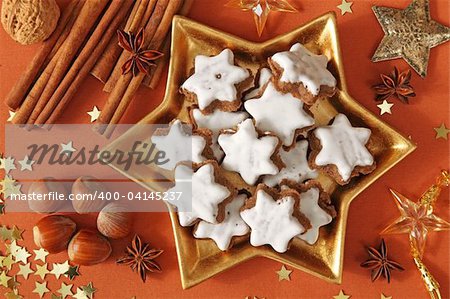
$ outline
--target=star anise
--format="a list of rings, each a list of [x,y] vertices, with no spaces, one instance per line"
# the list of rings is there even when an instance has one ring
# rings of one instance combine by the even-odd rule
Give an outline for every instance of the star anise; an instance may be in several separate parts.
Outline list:
[[[154,260],[163,253],[163,250],[158,250],[150,248],[149,244],[143,243],[138,235],[135,235],[130,246],[127,247],[126,255],[115,262],[118,264],[122,264],[129,265],[133,271],[137,271],[141,278],[144,283],[146,281],[147,271],[152,272],[161,272],[162,270],[158,263]]]
[[[394,95],[404,103],[409,104],[409,97],[415,97],[416,95],[413,88],[410,84],[411,74],[411,70],[405,71],[400,73],[396,66],[391,74],[389,75],[380,74],[383,83],[373,86],[376,92],[376,101],[381,101],[386,100],[390,97]]]
[[[391,276],[391,270],[403,271],[404,269],[400,264],[394,261],[388,260],[387,255],[387,248],[384,239],[382,239],[379,251],[372,247],[369,247],[368,250],[369,255],[371,258],[365,262],[361,263],[361,267],[367,268],[371,269],[371,276],[372,282],[378,279],[381,275],[385,277],[390,284]]]
[[[163,53],[155,50],[146,50],[142,49],[143,44],[144,40],[144,31],[142,27],[136,35],[131,32],[126,33],[125,31],[121,30],[117,30],[118,36],[119,46],[125,50],[131,53],[131,57],[123,64],[122,69],[122,75],[126,74],[131,71],[132,71],[133,76],[137,76],[139,72],[144,72],[142,73],[148,74],[149,67],[155,65],[154,61],[163,56]]]

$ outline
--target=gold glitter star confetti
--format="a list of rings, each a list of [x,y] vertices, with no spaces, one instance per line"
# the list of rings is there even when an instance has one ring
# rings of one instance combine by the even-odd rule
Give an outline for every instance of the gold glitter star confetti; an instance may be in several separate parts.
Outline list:
[[[87,113],[90,117],[90,121],[91,123],[97,120],[99,116],[101,111],[99,110],[97,106],[94,106],[92,110],[87,112]]]
[[[290,275],[292,272],[292,270],[288,270],[283,264],[281,268],[278,272],[277,270],[276,272],[278,275],[278,280],[280,281],[285,280],[290,281]]]
[[[409,6],[403,10],[394,8],[375,6],[372,8],[385,34],[376,51],[372,58],[373,63],[374,62],[398,58],[402,58],[422,77],[426,77],[430,49],[449,40],[450,38],[450,28],[438,23],[431,19],[429,4],[429,0],[413,0]]]
[[[17,278],[18,277],[14,276],[8,281],[7,285],[8,283],[8,288],[12,290],[16,289],[21,285],[17,280]]]
[[[391,114],[392,114],[391,109],[391,107],[395,104],[390,103],[385,100],[382,103],[377,105],[377,106],[380,110],[380,115],[382,115],[386,113]]]
[[[7,275],[6,271],[2,271],[0,275],[0,285],[6,287],[8,287],[8,281],[12,278],[8,276]]]
[[[11,157],[7,157],[2,159],[2,169],[4,169],[6,174],[8,174],[11,170],[15,170],[16,168],[15,163],[15,159]]]
[[[436,132],[436,139],[440,139],[441,138],[446,140],[448,139],[448,135],[450,132],[450,131],[443,122],[439,128],[434,128],[434,129]]]
[[[32,165],[36,162],[31,160],[30,160],[28,156],[26,155],[23,159],[18,161],[18,162],[20,166],[20,171],[26,171],[24,170],[33,171]]]
[[[20,265],[19,263],[19,270],[17,274],[17,275],[21,275],[25,278],[23,279],[28,279],[28,276],[34,271],[31,269],[31,265],[32,264],[28,263],[24,265]]]
[[[24,264],[27,264],[28,262],[28,258],[32,255],[24,248],[20,248],[16,253],[15,255],[15,259],[16,263],[21,262]]]
[[[63,299],[63,297],[61,296],[55,295],[57,294],[52,293],[51,295],[51,299]]]
[[[5,267],[9,270],[11,270],[12,266],[14,263],[13,255],[11,254],[10,254],[4,258],[2,262],[3,266],[4,267]]]
[[[16,289],[13,290],[4,294],[5,295],[5,299],[23,299],[23,297],[22,296],[18,294],[18,290]]]
[[[16,254],[18,250],[22,248],[21,246],[17,245],[17,241],[13,239],[12,238],[12,230],[10,231],[11,233],[11,237],[12,241],[9,245],[8,248],[10,253],[14,256]]]
[[[23,229],[19,229],[16,225],[14,225],[11,231],[11,236],[12,240],[23,240],[23,239],[22,235],[24,231]]]
[[[34,274],[34,275],[38,276],[42,279],[44,279],[46,275],[50,273],[47,266],[47,263],[45,263],[45,264],[41,266],[36,264],[36,270]]]
[[[12,185],[7,188],[8,189],[2,190],[5,198],[11,197],[13,195],[18,195],[22,194],[21,189],[22,185],[18,184],[14,185]]]
[[[36,293],[37,293],[41,299],[43,297],[45,293],[49,292],[49,289],[47,287],[47,282],[45,281],[42,283],[40,283],[36,281],[35,284],[35,289],[31,292]]]
[[[6,226],[2,225],[0,229],[0,236],[3,241],[6,241],[11,239],[11,230],[9,230]]]
[[[71,153],[76,151],[76,150],[73,146],[73,141],[68,141],[70,142],[66,143],[67,144],[61,143],[61,149],[60,153],[63,154],[68,154],[70,155]]]
[[[344,15],[346,13],[352,13],[352,11],[351,7],[353,3],[354,2],[347,2],[346,0],[342,0],[342,3],[336,7],[339,8],[341,12],[341,15]]]
[[[64,299],[68,296],[73,296],[72,288],[73,284],[66,285],[64,282],[61,282],[61,286],[59,290],[56,291],[62,296],[59,296],[63,299]]]
[[[53,266],[51,273],[51,274],[55,275],[56,278],[59,279],[60,275],[64,275],[69,271],[70,267],[68,260],[63,263],[54,263]]]
[[[75,266],[70,266],[69,268],[64,274],[68,276],[70,280],[73,280],[75,277],[80,275],[79,271],[77,270],[79,270],[79,266],[77,265]]]
[[[392,296],[385,296],[382,292],[381,294],[381,299],[392,299]]]
[[[269,15],[271,11],[286,12],[291,12],[289,13],[299,12],[286,0],[279,0],[275,1],[271,0],[230,0],[225,6],[233,8],[237,8],[246,11],[251,11],[253,15],[257,30],[258,36],[261,36],[266,24]]]
[[[91,299],[93,298],[93,294],[95,293],[97,289],[93,287],[93,283],[91,282],[89,282],[88,285],[84,286],[81,287],[84,293],[87,297]]]
[[[46,258],[49,254],[49,252],[42,248],[41,248],[37,250],[33,250],[35,256],[34,260],[36,261],[40,260],[45,263],[46,262]]]
[[[13,119],[16,113],[12,111],[9,111],[9,116],[7,120],[7,122],[11,122]]]
[[[343,290],[340,290],[339,294],[335,296],[332,297],[335,299],[348,299],[352,296],[344,294]]]
[[[77,288],[77,290],[76,294],[73,295],[73,298],[80,299],[89,299],[81,288]]]

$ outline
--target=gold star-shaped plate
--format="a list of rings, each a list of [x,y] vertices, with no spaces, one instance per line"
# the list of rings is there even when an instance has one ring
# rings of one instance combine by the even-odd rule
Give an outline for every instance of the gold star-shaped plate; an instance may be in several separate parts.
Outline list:
[[[338,80],[338,91],[334,97],[328,100],[322,100],[312,110],[319,125],[327,124],[331,118],[339,112],[346,114],[354,125],[370,128],[377,145],[373,150],[377,166],[376,170],[370,174],[353,179],[349,185],[337,186],[326,175],[320,175],[319,180],[330,194],[338,212],[337,216],[330,225],[321,228],[319,239],[312,247],[299,239],[295,239],[286,253],[280,254],[272,250],[269,246],[253,247],[249,244],[248,237],[241,237],[234,242],[234,246],[226,252],[220,251],[213,241],[195,239],[190,228],[184,228],[179,225],[176,213],[169,207],[175,239],[183,288],[189,288],[217,274],[254,257],[262,256],[276,260],[288,266],[296,268],[331,282],[340,283],[343,263],[343,255],[348,208],[352,200],[380,176],[414,150],[415,146],[406,138],[376,117],[348,95],[345,81],[336,25],[335,13],[328,13],[301,27],[263,43],[253,43],[214,29],[180,16],[176,16],[173,21],[171,58],[166,93],[162,104],[142,120],[139,124],[166,124],[176,117],[187,122],[188,118],[187,108],[190,104],[178,90],[180,86],[191,73],[195,56],[200,55],[216,55],[225,48],[230,48],[235,54],[235,58],[238,64],[252,70],[253,74],[266,62],[267,58],[277,52],[289,49],[292,44],[300,42],[316,53],[324,53],[331,59],[328,68]],[[167,188],[157,181],[148,179],[150,170],[140,167],[126,171],[119,165],[110,165],[150,190],[161,191]],[[128,151],[131,140],[148,140],[148,132],[137,127],[131,129],[112,143],[107,150],[111,151],[118,150]],[[236,181],[236,176],[229,175],[228,179]]]

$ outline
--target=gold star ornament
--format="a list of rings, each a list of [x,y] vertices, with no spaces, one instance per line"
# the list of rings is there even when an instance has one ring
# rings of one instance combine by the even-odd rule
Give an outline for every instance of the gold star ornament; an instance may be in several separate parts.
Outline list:
[[[374,62],[398,58],[402,58],[422,77],[426,77],[429,57],[430,49],[449,40],[450,38],[450,28],[438,23],[431,19],[430,15],[429,0],[414,0],[411,4],[403,10],[394,8],[375,6],[372,8],[385,34],[376,51],[372,58],[373,63]]]
[[[437,179],[436,184],[432,185],[422,196],[417,203],[410,200],[404,196],[393,190],[390,190],[394,198],[400,213],[400,217],[398,218],[381,232],[383,234],[398,234],[405,233],[409,234],[410,241],[412,245],[418,252],[421,258],[423,254],[428,232],[450,230],[450,223],[440,218],[433,213],[433,204],[439,195],[442,188],[448,186],[450,182],[450,174],[446,171],[442,171],[441,176]]]
[[[341,15],[344,15],[346,13],[352,13],[352,11],[351,7],[353,3],[354,2],[347,2],[346,0],[342,0],[342,3],[336,7],[339,8],[341,12]]]
[[[441,138],[447,140],[448,138],[448,134],[450,133],[450,129],[446,128],[445,124],[443,122],[439,128],[434,128],[434,129],[436,133],[436,139],[440,139]]]
[[[267,19],[271,11],[288,12],[299,12],[286,0],[230,0],[226,5],[227,7],[236,8],[240,9],[244,11],[251,11],[253,15],[257,30],[258,36],[261,36],[266,24]]]
[[[285,280],[290,281],[290,275],[292,272],[292,270],[288,270],[283,264],[282,267],[279,271],[276,271],[276,272],[278,275],[278,280],[280,281]]]

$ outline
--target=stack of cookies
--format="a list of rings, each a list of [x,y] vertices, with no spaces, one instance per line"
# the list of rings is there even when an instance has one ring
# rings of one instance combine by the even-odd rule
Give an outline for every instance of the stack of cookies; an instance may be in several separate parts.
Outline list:
[[[266,65],[255,74],[235,63],[233,51],[225,48],[220,54],[210,57],[200,55],[196,57],[193,74],[182,84],[180,90],[192,104],[190,111],[191,123],[184,123],[177,119],[173,120],[168,129],[157,131],[152,140],[160,150],[166,151],[171,160],[164,168],[174,171],[175,184],[168,192],[179,192],[190,196],[176,202],[180,225],[185,227],[192,226],[193,237],[213,239],[221,251],[233,247],[233,238],[250,234],[250,243],[254,246],[270,245],[275,251],[282,253],[287,251],[293,239],[298,238],[311,245],[319,239],[320,227],[328,225],[337,214],[329,197],[317,180],[319,172],[331,176],[339,185],[346,185],[353,177],[369,173],[375,169],[375,161],[368,147],[372,131],[366,128],[353,127],[348,118],[343,114],[337,114],[328,126],[317,126],[310,108],[320,98],[333,96],[336,91],[336,80],[327,68],[328,60],[325,55],[316,55],[297,42],[288,51],[280,52],[268,58]],[[225,174],[230,172],[238,174],[242,184],[233,183]],[[187,151],[181,140],[191,139],[192,151]],[[184,124],[193,127],[192,133],[185,129]],[[239,188],[244,184],[250,188]]]

